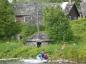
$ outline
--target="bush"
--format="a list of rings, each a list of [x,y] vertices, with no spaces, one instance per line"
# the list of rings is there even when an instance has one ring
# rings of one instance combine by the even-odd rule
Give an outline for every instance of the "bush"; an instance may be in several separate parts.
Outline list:
[[[86,19],[77,19],[79,20],[74,20],[70,22],[71,28],[75,37],[75,39],[74,37],[75,41],[80,42],[85,42],[86,40],[86,36],[85,38],[86,32]]]
[[[29,36],[29,37],[36,32],[37,32],[36,25],[34,25],[27,23],[21,23],[22,25],[21,32],[20,33],[23,38],[25,38]]]
[[[10,3],[6,0],[0,0],[0,7],[1,5],[0,11],[1,9],[0,14],[0,37],[1,41],[3,39],[9,39],[10,37],[15,35],[16,33],[20,32],[20,30],[19,26],[15,21],[15,16],[13,10],[13,8]]]
[[[62,11],[61,10],[60,8],[56,8],[52,7],[54,8],[50,7],[52,8],[46,8],[44,11],[44,16],[45,26],[45,30],[49,36],[51,40],[52,38],[57,44],[57,42],[66,41],[71,41],[73,37],[72,31],[70,25],[69,26],[69,21]]]

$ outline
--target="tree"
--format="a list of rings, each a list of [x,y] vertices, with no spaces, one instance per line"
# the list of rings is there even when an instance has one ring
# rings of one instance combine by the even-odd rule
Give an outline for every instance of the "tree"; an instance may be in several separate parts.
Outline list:
[[[7,38],[12,37],[10,36],[14,35],[20,31],[19,26],[15,21],[15,18],[12,5],[6,0],[0,0],[0,38],[5,38],[3,37]]]
[[[61,10],[60,8],[46,8],[44,11],[44,18],[45,24],[44,22],[45,26],[45,29],[51,39],[53,39],[55,42],[68,41],[72,40],[72,32],[70,28],[69,22],[67,18]]]

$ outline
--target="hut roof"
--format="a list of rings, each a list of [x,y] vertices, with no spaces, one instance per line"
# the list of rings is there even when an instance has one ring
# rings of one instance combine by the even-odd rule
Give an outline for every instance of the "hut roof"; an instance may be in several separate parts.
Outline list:
[[[36,41],[41,42],[46,41],[44,42],[49,41],[51,40],[49,39],[47,34],[43,33],[38,33],[40,34],[35,34],[28,38],[27,41],[32,42],[33,41],[34,42],[38,42]]]
[[[48,35],[44,33],[38,33],[40,34],[37,33],[35,34],[34,34],[29,38],[32,39],[48,39]]]

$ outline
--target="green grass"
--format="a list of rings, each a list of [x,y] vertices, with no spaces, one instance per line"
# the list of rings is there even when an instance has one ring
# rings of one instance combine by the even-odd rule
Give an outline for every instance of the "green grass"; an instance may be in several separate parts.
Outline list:
[[[43,47],[38,48],[36,47],[26,46],[21,43],[15,43],[9,42],[11,43],[4,43],[0,44],[0,58],[36,58],[36,55],[43,50],[45,50],[45,52],[47,52],[50,60],[51,59],[57,59],[62,58],[74,60],[77,60],[78,57],[78,60],[86,60],[86,46],[85,48],[83,47],[81,48],[79,44],[75,45],[71,44],[67,44],[65,49],[63,50],[61,49],[62,45],[63,44],[54,44]]]
[[[81,61],[79,60],[84,61],[86,61],[86,19],[81,19],[77,20],[70,22],[71,28],[75,37],[73,42],[71,43],[67,43],[65,48],[64,49],[64,50],[61,49],[63,45],[62,43],[58,44],[50,44],[47,46],[38,48],[36,47],[27,46],[25,45],[21,42],[14,41],[8,42],[4,41],[6,42],[2,41],[0,41],[0,58],[35,58],[38,53],[42,50],[44,50],[48,53],[49,59],[55,59],[64,58],[72,60],[76,60]],[[74,45],[75,42],[76,45]]]

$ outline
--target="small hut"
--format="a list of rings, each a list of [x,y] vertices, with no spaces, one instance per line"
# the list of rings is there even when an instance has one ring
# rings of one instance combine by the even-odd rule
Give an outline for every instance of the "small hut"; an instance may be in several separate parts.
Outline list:
[[[48,45],[48,44],[50,41],[47,34],[41,33],[37,34],[35,34],[31,36],[31,37],[26,40],[26,44],[30,45],[31,46],[39,47]]]

